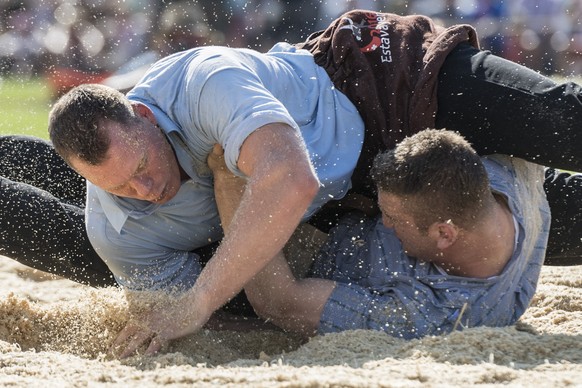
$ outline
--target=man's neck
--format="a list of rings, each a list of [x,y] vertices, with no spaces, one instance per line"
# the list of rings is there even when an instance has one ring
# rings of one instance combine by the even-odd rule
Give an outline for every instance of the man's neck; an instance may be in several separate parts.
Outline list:
[[[459,239],[443,256],[443,262],[439,263],[449,274],[477,278],[485,278],[501,274],[503,270],[513,254],[515,242],[515,228],[512,214],[503,196],[495,195],[495,204],[484,220],[474,229],[463,234]]]

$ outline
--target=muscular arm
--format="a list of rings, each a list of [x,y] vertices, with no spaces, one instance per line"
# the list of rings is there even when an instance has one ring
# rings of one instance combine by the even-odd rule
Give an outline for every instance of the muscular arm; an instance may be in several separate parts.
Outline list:
[[[280,124],[272,124],[260,128],[248,137],[241,150],[237,167],[248,176],[239,206],[233,216],[224,239],[216,254],[208,263],[190,293],[196,298],[201,298],[207,313],[211,313],[242,289],[249,280],[265,267],[270,260],[281,250],[299,223],[302,217],[318,190],[318,182],[299,134],[290,127]]]
[[[259,316],[270,321],[281,328],[287,330],[307,336],[311,336],[315,334],[318,328],[323,309],[335,286],[335,282],[330,280],[310,278],[306,279],[295,279],[283,254],[279,253],[266,267],[249,282],[245,288],[249,299]]]
[[[279,252],[267,265],[263,270],[256,275],[246,284],[245,289],[248,297],[259,316],[269,320],[279,327],[308,336],[312,335],[316,332],[323,307],[335,286],[335,282],[321,279],[308,279],[296,280],[283,254]],[[215,147],[214,151],[209,160],[209,164],[213,171],[215,194],[223,228],[228,236],[233,216],[240,203],[244,188],[245,182],[228,171],[224,162],[220,157],[220,147]]]

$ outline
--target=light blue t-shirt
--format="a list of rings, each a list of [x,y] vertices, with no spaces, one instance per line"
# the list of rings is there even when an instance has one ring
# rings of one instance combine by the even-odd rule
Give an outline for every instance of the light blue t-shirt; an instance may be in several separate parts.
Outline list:
[[[241,175],[237,165],[241,145],[253,131],[269,123],[284,123],[300,131],[321,185],[318,195],[304,215],[305,220],[330,199],[341,199],[351,187],[351,177],[362,147],[364,132],[363,122],[356,109],[346,96],[336,89],[324,70],[316,65],[311,54],[305,50],[299,50],[288,44],[280,43],[265,55],[252,50],[221,47],[202,47],[174,54],[157,62],[128,94],[129,100],[145,104],[153,111],[159,125],[164,130],[174,149],[181,166],[190,178],[181,188],[176,198],[161,206],[142,201],[117,197],[89,184],[87,210],[87,227],[92,244],[121,284],[133,288],[156,288],[174,286],[189,288],[194,284],[200,270],[197,256],[189,251],[215,241],[222,236],[212,189],[212,179],[206,160],[215,142],[223,145],[227,167],[236,174]]]
[[[407,256],[393,230],[383,226],[380,218],[363,221],[357,217],[343,220],[330,236],[316,261],[314,276],[331,279],[338,282],[323,310],[320,321],[319,332],[324,333],[355,329],[370,329],[384,331],[391,335],[408,339],[451,332],[455,328],[482,326],[504,326],[514,324],[525,311],[534,295],[541,267],[544,261],[551,220],[549,208],[543,188],[543,168],[516,158],[495,155],[484,159],[492,191],[504,195],[516,222],[516,243],[512,257],[498,276],[482,279],[450,275],[437,265]]]

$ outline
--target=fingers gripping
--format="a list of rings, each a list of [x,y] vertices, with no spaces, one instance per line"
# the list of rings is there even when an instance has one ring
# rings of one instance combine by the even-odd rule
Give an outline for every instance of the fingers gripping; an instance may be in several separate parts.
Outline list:
[[[111,346],[108,352],[110,356],[121,358],[125,358],[139,354],[139,349],[147,345],[144,355],[153,355],[167,345],[168,341],[164,340],[151,329],[135,323],[136,322],[130,322],[119,334]]]

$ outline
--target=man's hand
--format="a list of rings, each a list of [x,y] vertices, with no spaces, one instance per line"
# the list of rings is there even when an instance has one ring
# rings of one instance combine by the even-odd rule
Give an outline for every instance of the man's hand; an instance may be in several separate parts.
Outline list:
[[[224,158],[224,150],[220,144],[215,144],[212,150],[207,158],[207,162],[209,167],[213,173],[215,178],[221,174],[231,174],[234,178],[234,174],[230,173],[226,165]]]
[[[166,346],[167,342],[163,341],[157,337],[155,332],[148,327],[143,325],[139,320],[130,320],[116,338],[109,350],[109,355],[116,358],[125,358],[134,355],[139,354],[139,349],[145,346],[146,347],[145,355],[150,355],[155,353]]]
[[[150,293],[141,295],[137,294],[129,297],[132,310],[138,310],[118,335],[109,350],[109,354],[114,357],[125,358],[137,354],[142,350],[144,355],[153,355],[166,346],[170,340],[194,333],[206,323],[210,317],[209,313],[204,312],[192,298],[194,295],[190,293],[185,293],[179,296],[170,294]],[[135,300],[136,305],[132,305],[131,299]]]

